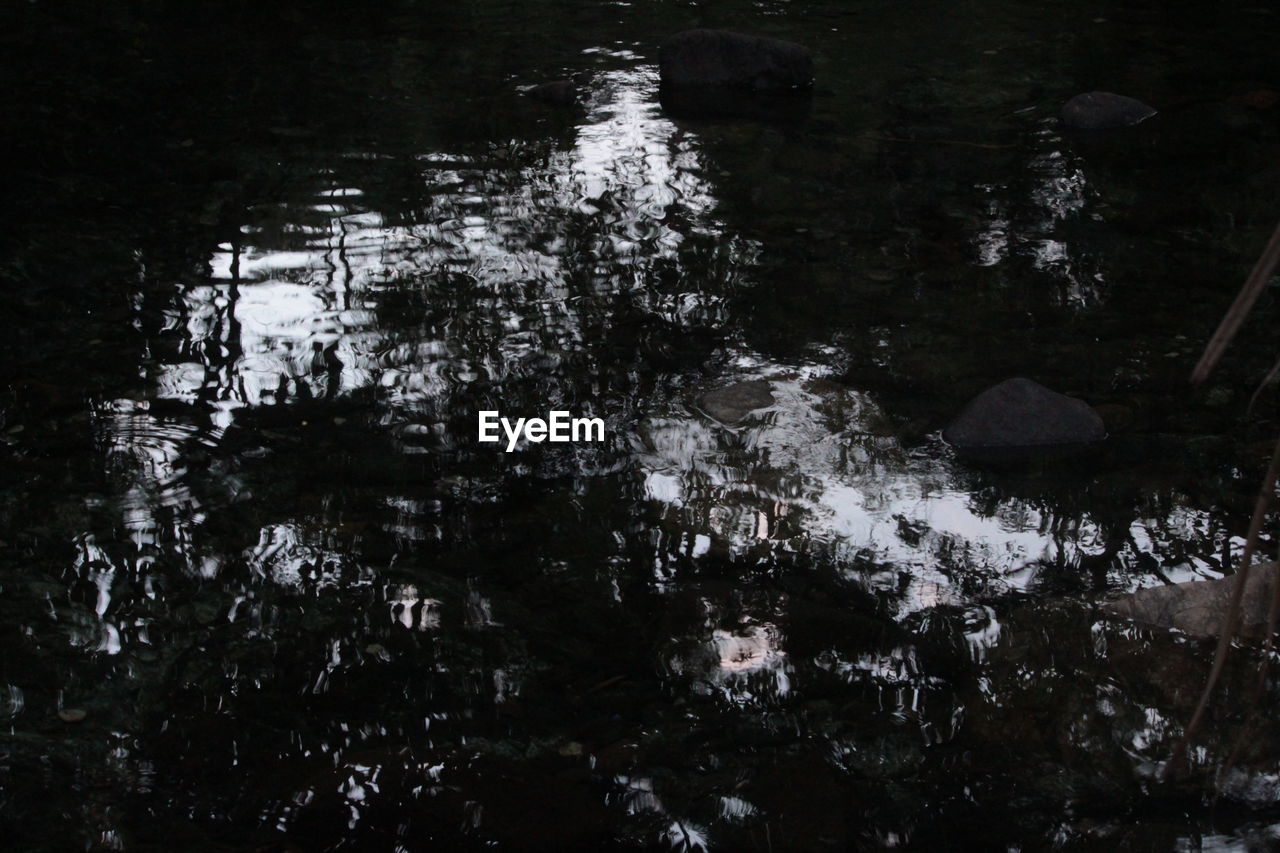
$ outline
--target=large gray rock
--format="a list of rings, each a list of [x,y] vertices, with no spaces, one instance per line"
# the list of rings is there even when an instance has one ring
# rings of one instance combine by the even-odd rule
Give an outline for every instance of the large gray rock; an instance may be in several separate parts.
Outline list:
[[[1061,119],[1064,125],[1074,129],[1091,130],[1110,129],[1134,125],[1156,114],[1156,110],[1136,99],[1108,92],[1095,91],[1078,95],[1069,100],[1061,109]]]
[[[1101,418],[1083,401],[1060,394],[1027,378],[1012,378],[982,392],[969,403],[944,431],[943,438],[960,449],[1021,448],[1089,444],[1104,440],[1106,432]]]
[[[778,91],[810,87],[813,81],[813,63],[809,51],[800,45],[786,41],[745,35],[721,30],[695,29],[681,32],[670,37],[660,48],[659,57],[660,77],[663,86],[677,89],[699,87],[743,88],[758,91]]]
[[[1217,580],[1185,582],[1144,589],[1103,603],[1100,609],[1110,614],[1153,626],[1176,629],[1195,637],[1206,638],[1217,636],[1236,581],[1235,576]],[[1280,564],[1267,563],[1251,566],[1240,608],[1238,635],[1259,639],[1265,636],[1268,612]]]

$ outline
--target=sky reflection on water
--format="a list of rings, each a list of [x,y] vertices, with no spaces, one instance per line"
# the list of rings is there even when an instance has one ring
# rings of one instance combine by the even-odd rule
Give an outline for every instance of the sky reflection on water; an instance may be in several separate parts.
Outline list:
[[[1062,134],[1021,82],[963,96],[974,116],[937,101],[962,83],[877,82],[890,94],[875,132],[844,126],[850,73],[829,67],[806,123],[697,122],[663,115],[653,59],[626,41],[576,52],[583,102],[565,114],[516,99],[498,102],[519,119],[405,149],[376,136],[340,140],[296,166],[280,192],[249,196],[232,225],[192,250],[197,262],[140,276],[121,335],[140,343],[126,383],[91,399],[94,483],[74,488],[51,520],[61,562],[19,582],[21,656],[0,685],[0,717],[17,729],[49,710],[89,710],[65,746],[13,754],[76,765],[78,748],[110,759],[75,775],[85,802],[67,806],[102,848],[131,849],[121,795],[163,824],[181,819],[245,843],[346,838],[350,845],[499,845],[612,843],[628,849],[759,849],[762,836],[793,848],[931,845],[952,825],[982,824],[985,841],[1090,845],[1121,837],[1179,727],[1208,656],[1185,638],[1100,619],[1098,597],[1169,582],[1222,577],[1222,554],[1241,545],[1224,493],[1248,479],[1235,470],[1207,484],[1167,475],[1178,463],[1198,476],[1225,467],[1183,434],[1122,433],[1125,450],[1015,470],[988,469],[955,455],[936,430],[963,395],[1004,378],[1009,364],[1053,373],[1138,418],[1160,385],[1173,321],[1153,309],[1118,342],[1105,341],[1105,313],[1134,300],[1132,247],[1109,231],[1135,227],[1121,156]],[[607,420],[606,442],[503,453],[473,440],[480,408],[531,417],[556,407]],[[1224,845],[1271,833],[1278,759],[1262,749],[1227,779],[1226,792],[1258,817],[1234,823]],[[766,380],[774,401],[731,424],[710,417],[700,395],[742,380]],[[1227,713],[1193,763],[1207,773],[1220,758],[1236,720]],[[1178,844],[1212,826],[1199,812],[1161,831]],[[766,19],[806,18],[777,2],[758,7]],[[30,436],[6,431],[6,446],[25,451]],[[1024,332],[1044,351],[1017,353]]]

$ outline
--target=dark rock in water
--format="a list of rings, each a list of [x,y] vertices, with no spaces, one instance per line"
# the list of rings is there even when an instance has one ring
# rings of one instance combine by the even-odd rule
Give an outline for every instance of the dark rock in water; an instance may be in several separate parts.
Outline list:
[[[1075,96],[1066,103],[1061,110],[1061,120],[1066,127],[1087,130],[1110,129],[1134,125],[1157,114],[1155,109],[1133,98],[1108,92],[1090,92]]]
[[[526,91],[527,96],[558,106],[566,106],[573,105],[577,100],[577,89],[575,83],[571,80],[557,80],[536,85]]]
[[[680,119],[737,119],[784,124],[799,124],[808,118],[812,103],[809,90],[773,92],[758,92],[753,90],[727,87],[685,88],[661,87],[659,91],[660,104],[667,115]]]
[[[809,50],[797,44],[773,39],[749,36],[721,30],[695,29],[681,32],[672,36],[661,46],[659,54],[660,78],[663,87],[674,88],[705,87],[740,88],[758,91],[777,91],[809,87],[813,81],[813,64]]]
[[[1057,393],[1029,379],[1013,377],[981,393],[970,402],[944,431],[943,438],[960,449],[1019,448],[1090,444],[1103,440],[1107,434],[1099,416],[1083,401]]]
[[[698,400],[698,405],[714,419],[722,423],[732,425],[744,419],[750,412],[773,405],[774,400],[769,383],[763,380],[754,380],[741,382],[705,393]]]
[[[1109,614],[1159,627],[1176,629],[1195,637],[1206,638],[1217,636],[1236,581],[1235,576],[1217,580],[1185,582],[1144,589],[1101,604],[1101,609]],[[1274,562],[1251,566],[1241,603],[1239,635],[1259,639],[1265,636],[1268,612],[1280,565]]]

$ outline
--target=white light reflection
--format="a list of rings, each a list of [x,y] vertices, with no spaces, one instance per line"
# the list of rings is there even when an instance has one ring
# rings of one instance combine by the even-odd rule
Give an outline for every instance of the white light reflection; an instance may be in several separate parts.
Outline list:
[[[424,194],[421,208],[390,223],[361,187],[342,182],[335,168],[319,172],[311,199],[259,209],[256,221],[210,254],[207,278],[178,284],[171,304],[163,307],[161,334],[177,341],[148,365],[152,398],[197,406],[209,411],[212,425],[150,415],[147,402],[124,400],[103,407],[101,426],[110,468],[119,473],[127,525],[152,562],[156,547],[176,551],[193,576],[209,577],[223,571],[222,563],[192,546],[202,509],[185,486],[183,462],[196,441],[216,448],[240,409],[349,394],[358,389],[377,388],[410,450],[418,438],[446,443],[435,427],[446,422],[451,397],[471,383],[521,379],[557,352],[592,347],[583,318],[606,309],[609,298],[624,292],[631,306],[681,324],[713,322],[723,317],[725,300],[700,281],[682,293],[650,288],[651,270],[675,259],[689,232],[722,242],[726,257],[749,263],[755,247],[721,232],[696,140],[680,132],[656,107],[656,72],[648,66],[600,74],[587,116],[571,147],[513,140],[484,151],[423,153],[413,160]],[[284,522],[266,525],[245,558],[254,573],[295,591],[320,589],[359,577],[320,533]],[[427,295],[436,317],[406,334],[402,322],[381,328],[383,306],[391,294]],[[394,533],[413,542],[439,538],[439,528],[417,521],[431,510],[405,501]],[[438,625],[438,611],[420,596],[417,603],[395,602],[396,618],[417,631]],[[473,628],[495,625],[487,600],[473,593],[465,603],[465,619]],[[575,281],[564,260],[569,254],[599,258],[598,273]],[[111,604],[105,586],[98,597],[102,612]],[[548,383],[567,381],[559,371],[548,371]],[[599,309],[582,301],[604,297]]]
[[[1026,200],[1031,212],[1026,214],[1009,209],[1010,187],[983,184],[976,188],[989,196],[985,222],[973,237],[977,266],[993,267],[1015,257],[1027,257],[1035,270],[1047,273],[1058,283],[1060,300],[1065,304],[1081,307],[1096,305],[1102,300],[1103,273],[1081,258],[1069,242],[1061,237],[1062,226],[1083,216],[1093,196],[1088,184],[1080,158],[1065,154],[1057,148],[1061,141],[1053,132],[1040,133],[1041,141],[1050,149],[1030,160],[1028,172],[1034,182]]]
[[[825,381],[823,369],[807,366],[784,367],[743,358],[738,367],[770,382],[776,402],[767,417],[751,418],[732,432],[686,410],[660,412],[643,422],[636,452],[646,497],[662,505],[665,525],[681,534],[676,542],[709,541],[732,555],[759,554],[762,546],[777,554],[809,553],[883,597],[899,618],[938,605],[969,606],[976,591],[986,595],[1029,589],[1045,566],[1074,565],[1106,548],[1097,524],[1087,513],[1063,525],[1043,510],[1013,497],[987,509],[954,483],[963,480],[955,462],[943,455],[909,453],[884,433],[875,403],[864,395]],[[1166,518],[1134,521],[1145,530],[1160,530],[1162,552],[1190,551],[1212,535],[1207,512],[1176,506]],[[987,625],[973,637],[975,656],[999,638],[999,623],[980,619]]]
[[[673,673],[692,678],[697,689],[702,692],[710,691],[735,704],[748,705],[783,697],[790,693],[790,664],[782,645],[782,634],[776,625],[768,622],[745,624],[735,630],[714,629],[705,641],[694,646],[690,651],[672,654],[666,663]]]
[[[664,834],[664,839],[671,848],[679,853],[703,853],[710,849],[707,828],[682,820],[676,820],[671,823]]]
[[[279,585],[298,592],[319,590],[336,586],[343,582],[358,581],[365,575],[348,565],[348,559],[344,553],[325,544],[323,533],[310,531],[295,523],[269,525],[261,529],[257,545],[247,551],[245,557],[254,575],[269,579]]]
[[[441,623],[440,608],[442,604],[439,600],[421,595],[415,585],[410,584],[394,585],[388,595],[388,600],[392,621],[410,630],[427,631],[438,629]]]
[[[328,226],[289,226],[289,248],[253,245],[266,229],[244,227],[242,244],[223,244],[209,261],[213,283],[184,286],[170,323],[189,335],[183,350],[202,359],[163,370],[167,395],[190,400],[202,391],[220,407],[224,425],[237,407],[280,403],[377,385],[395,407],[432,411],[447,408],[448,397],[470,381],[500,382],[523,374],[550,351],[590,347],[578,298],[627,292],[638,307],[674,321],[710,322],[724,314],[725,301],[702,288],[682,293],[651,293],[647,277],[656,264],[673,259],[687,235],[667,222],[677,207],[686,226],[720,239],[720,225],[708,218],[716,199],[703,174],[698,146],[663,116],[656,103],[656,72],[648,66],[602,73],[597,79],[590,111],[570,149],[536,152],[519,140],[493,147],[493,156],[432,151],[417,158],[426,199],[413,224],[387,224],[379,212],[361,208],[363,193],[359,187],[332,186],[318,190],[308,214],[328,214]],[[466,300],[444,305],[459,312],[451,320],[423,330],[418,340],[388,339],[376,320],[384,292],[430,290],[450,275],[471,291]],[[600,274],[572,283],[563,256],[569,251],[598,258]],[[755,249],[726,237],[731,254],[748,262]]]

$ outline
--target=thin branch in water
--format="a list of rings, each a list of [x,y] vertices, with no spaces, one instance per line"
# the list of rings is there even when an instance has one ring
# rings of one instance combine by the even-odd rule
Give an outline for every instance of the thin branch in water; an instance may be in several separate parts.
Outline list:
[[[1219,773],[1217,786],[1220,791],[1222,783],[1230,770],[1234,767],[1257,718],[1257,713],[1269,670],[1277,622],[1280,618],[1280,577],[1273,580],[1271,600],[1268,611],[1266,632],[1262,652],[1262,658],[1257,678],[1251,691],[1248,703],[1249,715],[1226,762]]]
[[[1262,392],[1280,373],[1280,358],[1264,377],[1250,399],[1246,411],[1246,416],[1251,416],[1255,405],[1258,398]]]
[[[1280,225],[1276,227],[1268,243],[1225,316],[1209,341],[1191,376],[1192,383],[1198,384],[1206,378],[1236,334],[1280,262]]]
[[[1280,474],[1280,441],[1278,439],[1259,495],[1249,527],[1230,601],[1222,621],[1219,638],[1211,671],[1191,720],[1160,775],[1161,781],[1167,780],[1184,756],[1191,741],[1199,729],[1214,689],[1221,675],[1237,626],[1240,606],[1262,525],[1273,497],[1277,478]]]

